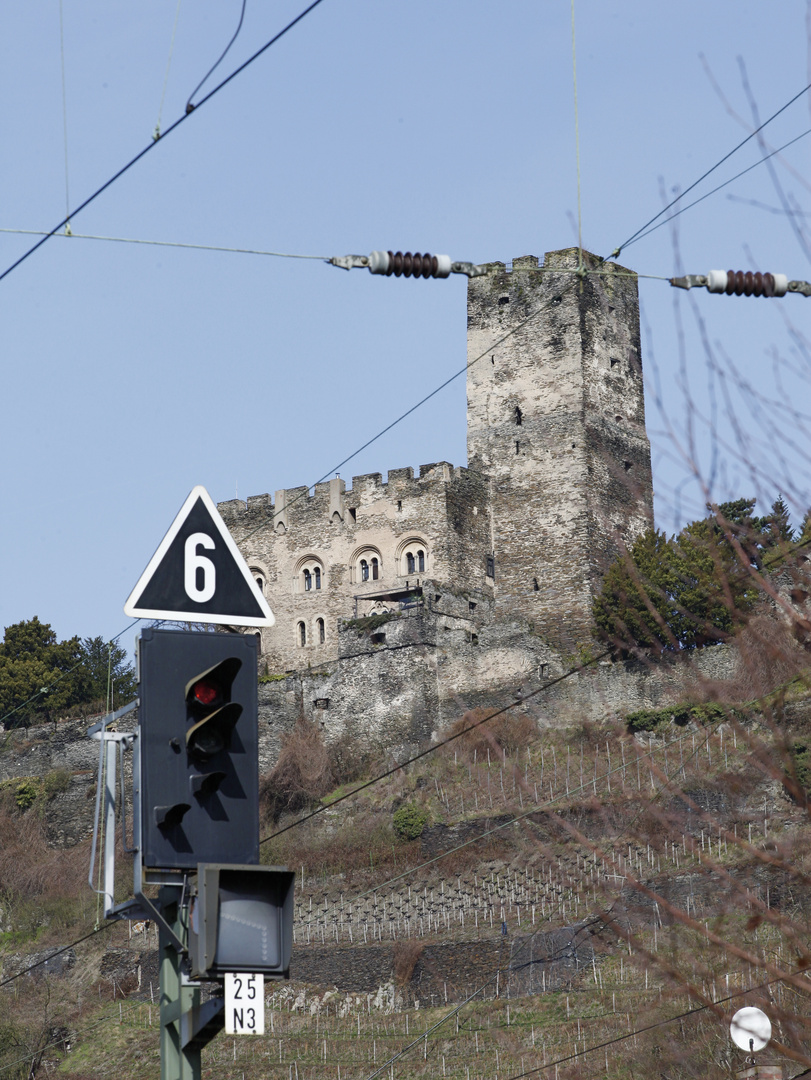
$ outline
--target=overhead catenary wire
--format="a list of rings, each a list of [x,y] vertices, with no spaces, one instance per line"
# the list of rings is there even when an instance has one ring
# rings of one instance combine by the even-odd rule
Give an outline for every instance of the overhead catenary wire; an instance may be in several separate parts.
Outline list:
[[[189,96],[186,105],[186,111],[188,112],[195,108],[192,102],[194,96],[220,64],[234,43],[242,28],[245,12],[247,0],[242,0],[241,11],[237,27],[227,46],[218,59],[195,88]]]
[[[175,42],[177,28],[181,3],[181,0],[177,0],[174,20],[162,90],[156,125],[153,135],[153,140],[159,139],[161,135],[161,122],[163,109]]]
[[[58,234],[59,230],[89,205],[126,173],[164,139],[186,121],[193,114],[189,112],[182,115],[163,133],[160,140],[152,140],[140,151],[55,226],[4,270],[0,274],[0,282],[4,279],[33,254],[52,236]],[[282,29],[225,78],[198,102],[193,111],[195,112],[210,100],[261,56],[317,7],[324,0],[312,0],[312,2]]]
[[[720,1005],[768,987],[783,980],[779,979],[772,979],[752,988],[742,989],[710,1003],[705,1003],[697,1007],[633,1030],[560,1058],[555,1059],[537,1067],[509,1076],[504,1080],[520,1080],[573,1060],[628,1040],[646,1032],[669,1025],[710,1009],[712,1005]],[[803,969],[798,969],[794,974],[801,974]]]
[[[47,963],[54,958],[67,952],[78,945],[115,925],[115,921],[111,920],[97,927],[69,944],[49,953],[44,958],[33,963],[12,975],[0,980],[0,989],[26,974]]]
[[[259,842],[263,844],[302,824],[328,810],[423,758],[437,751],[462,736],[505,713],[510,709],[536,697],[550,688],[583,671],[609,654],[611,650],[606,650],[583,664],[573,668],[537,689],[450,736],[433,744],[424,750],[401,762],[373,778],[355,787],[349,791],[279,829]]]
[[[774,120],[811,89],[811,82],[756,128],[684,190],[611,252],[610,258],[618,257],[623,250],[641,238],[641,234],[695,188]]]
[[[673,221],[673,219],[687,211],[748,173],[763,164],[771,157],[782,152],[800,140],[811,134],[811,127],[783,145],[723,182],[695,200],[677,210],[663,221],[657,223],[646,229],[637,236],[635,240],[640,240]],[[784,210],[780,210],[781,215]]]

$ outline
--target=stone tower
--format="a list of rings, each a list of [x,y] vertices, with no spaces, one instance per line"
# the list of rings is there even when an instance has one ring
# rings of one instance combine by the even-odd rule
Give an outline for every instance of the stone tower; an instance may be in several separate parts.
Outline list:
[[[526,617],[541,636],[566,651],[590,641],[591,604],[607,564],[652,523],[652,487],[649,443],[645,432],[637,283],[636,274],[583,252],[588,277],[577,276],[578,249],[546,253],[543,267],[531,256],[514,259],[512,272],[497,262],[486,276],[470,279],[468,295],[468,467],[489,485],[491,552],[486,568],[493,585],[497,615]]]

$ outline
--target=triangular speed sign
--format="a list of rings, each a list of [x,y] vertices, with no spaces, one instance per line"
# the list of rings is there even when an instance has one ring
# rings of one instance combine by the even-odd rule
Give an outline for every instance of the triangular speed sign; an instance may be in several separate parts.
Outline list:
[[[124,606],[125,613],[131,617],[223,624],[241,626],[273,626],[275,619],[248,567],[205,488],[197,485],[189,495]]]

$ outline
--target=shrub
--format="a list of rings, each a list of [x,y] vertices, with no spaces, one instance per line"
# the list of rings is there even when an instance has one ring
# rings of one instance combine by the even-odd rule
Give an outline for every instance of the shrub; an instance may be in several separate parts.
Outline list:
[[[495,713],[495,709],[478,708],[467,712],[442,733],[442,739],[458,736],[447,750],[461,749],[472,758],[475,754],[479,760],[485,759],[488,749],[500,756],[505,752],[510,754],[529,745],[538,732],[534,721],[525,714],[512,709],[500,713],[491,720],[486,718]]]
[[[741,718],[741,711],[713,702],[698,705],[680,704],[657,709],[641,709],[626,715],[627,731],[632,734],[645,731],[655,731],[672,722],[680,726],[685,726],[692,721],[704,725],[711,725],[733,716]]]
[[[415,968],[422,955],[424,947],[422,943],[414,939],[402,939],[396,942],[393,952],[393,966],[395,981],[401,987],[407,985],[411,979]]]
[[[420,807],[414,804],[408,804],[399,808],[393,815],[393,826],[396,833],[402,840],[409,841],[417,839],[421,834],[428,819],[427,813]]]
[[[297,812],[322,798],[334,785],[328,753],[319,729],[309,721],[300,718],[291,732],[284,736],[278,761],[273,769],[263,780],[259,797],[269,808],[274,818],[284,811]]]

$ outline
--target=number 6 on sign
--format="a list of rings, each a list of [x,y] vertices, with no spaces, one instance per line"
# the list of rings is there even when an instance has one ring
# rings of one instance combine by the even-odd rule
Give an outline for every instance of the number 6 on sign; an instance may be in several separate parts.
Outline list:
[[[235,973],[225,973],[225,1033],[233,1035],[239,1034],[264,1035],[264,978],[262,974]]]
[[[214,539],[202,532],[195,532],[186,539],[184,547],[184,586],[187,596],[195,602],[202,603],[211,599],[215,593],[216,585],[216,573],[214,564],[209,558],[198,553],[198,546],[212,551],[215,547]],[[198,586],[199,572],[202,572],[202,583]]]

